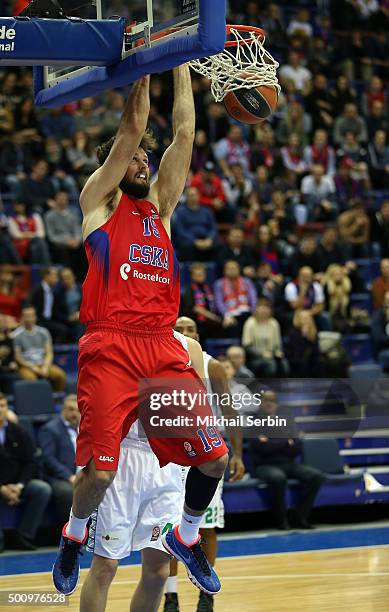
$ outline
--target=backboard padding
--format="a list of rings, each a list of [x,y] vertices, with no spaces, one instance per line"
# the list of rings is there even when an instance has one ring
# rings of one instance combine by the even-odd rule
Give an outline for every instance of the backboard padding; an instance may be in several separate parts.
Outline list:
[[[127,7],[125,43],[123,47],[122,61],[103,67],[85,67],[77,70],[67,67],[44,69],[34,68],[35,100],[38,106],[58,106],[91,95],[95,95],[104,89],[122,87],[130,84],[144,75],[164,71],[191,60],[221,52],[223,50],[226,37],[226,0],[135,0]],[[110,3],[101,7],[105,16],[112,17],[117,3]],[[141,22],[146,14],[147,22]]]

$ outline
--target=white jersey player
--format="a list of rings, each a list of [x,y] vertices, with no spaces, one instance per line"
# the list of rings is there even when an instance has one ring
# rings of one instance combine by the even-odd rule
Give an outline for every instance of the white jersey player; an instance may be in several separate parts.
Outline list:
[[[223,483],[222,479],[211,502],[202,518],[200,533],[204,540],[203,549],[210,564],[215,565],[217,550],[217,539],[216,528],[224,528],[224,507],[222,499]],[[204,368],[208,397],[213,397],[216,395],[229,394],[229,384],[222,364],[203,351]],[[170,565],[170,576],[167,581],[164,608],[164,612],[175,612],[179,610],[177,590],[177,561],[173,559]],[[230,468],[231,480],[240,480],[244,474],[244,466],[242,460],[242,453],[241,438],[230,439],[233,450],[233,455],[230,461]],[[180,317],[176,323],[175,330],[190,339],[198,340],[199,338],[195,321],[188,317]],[[213,610],[213,597],[200,591],[197,610]],[[219,406],[210,404],[215,415],[220,417],[221,413]],[[188,468],[183,468],[186,476]],[[219,428],[222,434],[224,432]]]

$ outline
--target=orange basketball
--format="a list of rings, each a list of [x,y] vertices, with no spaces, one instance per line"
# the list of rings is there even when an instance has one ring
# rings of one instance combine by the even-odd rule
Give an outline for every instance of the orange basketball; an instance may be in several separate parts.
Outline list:
[[[272,85],[261,85],[251,89],[243,88],[230,92],[224,97],[224,104],[229,115],[240,122],[247,124],[257,124],[267,118],[275,111],[278,100],[278,93],[276,88]],[[257,74],[249,71],[248,72],[239,74],[239,77],[248,80],[257,78]]]

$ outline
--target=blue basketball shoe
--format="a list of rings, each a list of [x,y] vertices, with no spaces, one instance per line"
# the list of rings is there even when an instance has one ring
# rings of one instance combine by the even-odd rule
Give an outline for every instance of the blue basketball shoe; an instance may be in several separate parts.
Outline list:
[[[86,529],[85,537],[82,542],[70,538],[65,535],[67,524],[63,527],[59,551],[53,567],[52,573],[54,585],[57,591],[62,594],[69,596],[76,590],[79,581],[80,573],[80,567],[79,556],[83,554],[82,551],[83,546],[88,540],[90,520],[89,519]]]
[[[221,584],[217,575],[209,563],[200,545],[200,536],[197,542],[188,547],[182,540],[178,532],[178,525],[165,533],[162,537],[162,543],[166,550],[173,556],[184,564],[187,570],[188,576],[195,586],[209,595],[213,595],[219,592],[221,588]]]

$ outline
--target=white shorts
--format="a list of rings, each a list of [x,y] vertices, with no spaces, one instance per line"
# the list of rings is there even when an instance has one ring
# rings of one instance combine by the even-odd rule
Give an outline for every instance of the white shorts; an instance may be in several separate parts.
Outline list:
[[[184,494],[182,467],[171,463],[161,469],[157,459],[147,443],[137,440],[125,438],[121,444],[119,464],[117,473],[113,482],[107,490],[103,501],[93,515],[87,549],[100,556],[113,559],[121,559],[130,555],[132,551],[153,548],[166,552],[161,543],[161,536],[163,532],[180,521],[182,513]]]
[[[225,524],[224,515],[224,506],[222,498],[224,478],[222,478],[219,483],[216,492],[201,521],[200,528],[224,528]],[[186,467],[182,468],[184,475],[184,479],[185,481],[189,468]]]

